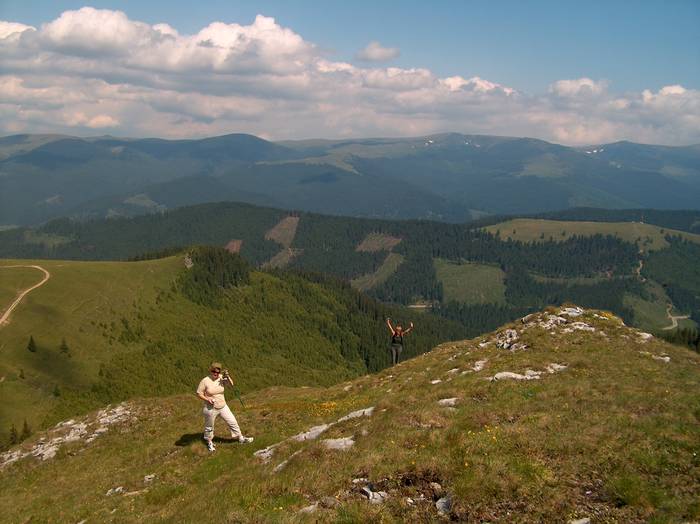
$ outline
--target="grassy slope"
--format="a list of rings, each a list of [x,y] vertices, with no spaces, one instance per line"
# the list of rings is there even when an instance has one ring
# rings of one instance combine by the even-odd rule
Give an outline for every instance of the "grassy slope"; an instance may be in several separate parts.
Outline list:
[[[590,236],[595,234],[612,235],[616,236],[627,242],[635,243],[639,237],[642,241],[639,247],[648,250],[659,250],[669,246],[664,235],[678,235],[693,242],[700,243],[700,235],[684,232],[636,222],[622,222],[614,223],[604,222],[560,221],[534,219],[515,219],[486,227],[487,231],[494,233],[499,230],[501,238],[517,240],[527,242],[540,240],[542,233],[546,241],[551,237],[555,240],[565,240],[574,235]]]
[[[32,268],[17,267],[13,268],[6,268],[4,263],[0,265],[0,315],[4,312],[9,305],[17,296],[22,291],[41,281],[44,277],[43,273],[36,269]]]
[[[249,285],[228,291],[220,309],[195,304],[173,289],[173,281],[185,270],[181,256],[142,262],[89,262],[37,261],[53,275],[45,285],[31,292],[13,313],[10,323],[1,328],[0,380],[0,445],[11,424],[21,428],[25,417],[34,430],[111,401],[142,395],[164,395],[191,391],[191,384],[213,358],[247,370],[239,385],[245,391],[276,385],[329,385],[365,372],[368,365],[376,369],[388,363],[382,315],[408,315],[407,311],[374,310],[371,305],[341,294],[331,286],[294,277],[254,272]],[[462,329],[455,324],[435,318],[432,328],[423,320],[424,329],[416,335],[408,351],[417,353],[431,348],[423,338],[437,335],[441,341]],[[35,354],[26,349],[31,334],[39,347]],[[64,337],[70,349],[68,356],[58,350]]]
[[[469,304],[494,303],[505,304],[505,294],[504,273],[500,268],[484,264],[470,263],[456,264],[447,260],[435,259],[434,262],[438,280],[444,285],[444,298],[445,302],[453,300]]]
[[[74,443],[61,450],[57,458],[43,463],[28,458],[0,472],[0,520],[10,523],[25,520],[75,522],[86,518],[103,522],[190,521],[201,519],[203,498],[214,497],[219,518],[235,522],[343,521],[412,522],[438,519],[428,483],[435,480],[454,497],[453,517],[463,521],[558,522],[589,516],[595,522],[674,522],[700,519],[700,505],[695,497],[700,479],[700,458],[696,455],[700,434],[700,356],[657,340],[643,343],[635,331],[591,313],[573,320],[590,323],[598,332],[549,333],[535,326],[520,334],[530,349],[512,352],[477,345],[485,338],[442,345],[432,352],[375,375],[327,388],[273,388],[246,396],[246,410],[232,403],[245,432],[256,435],[254,446],[221,442],[216,453],[208,456],[199,439],[200,424],[199,403],[190,397],[172,397],[131,404],[138,419],[100,437],[93,444]],[[324,437],[356,436],[356,446],[345,452],[325,450],[318,441],[282,444],[269,465],[261,464],[251,453],[319,423],[334,421],[351,410],[376,405],[374,416],[340,423],[327,432]],[[567,369],[529,382],[483,380],[498,371],[540,370],[552,361],[569,365]],[[391,496],[384,505],[370,506],[350,481],[365,476]],[[321,509],[306,518],[296,512],[327,495],[339,501],[336,509]],[[457,397],[456,410],[437,406],[438,399]],[[104,496],[108,489],[123,485],[132,495]],[[462,373],[483,358],[488,360],[483,371]],[[271,468],[298,451],[279,474]],[[651,355],[669,354],[669,364],[653,359]],[[144,484],[143,476],[155,473],[153,484]],[[407,496],[418,502],[409,506]]]
[[[164,289],[169,286],[182,261],[171,259],[133,263],[112,263],[2,260],[1,265],[26,264],[38,264],[52,273],[49,281],[41,287],[29,293],[13,313],[8,324],[0,328],[2,336],[2,349],[0,355],[0,376],[7,377],[0,387],[5,400],[0,407],[0,428],[5,429],[10,420],[21,423],[21,418],[27,417],[33,427],[44,417],[54,410],[59,402],[53,395],[54,386],[86,386],[97,374],[100,364],[108,361],[112,355],[127,350],[119,341],[110,341],[103,336],[113,321],[118,322],[121,315],[129,316],[140,308],[154,304],[159,288]],[[59,355],[59,347],[64,337],[70,348],[71,358]],[[31,353],[25,348],[31,334],[39,347],[37,353]],[[24,370],[25,380],[18,377],[20,370]],[[12,275],[21,281],[20,275]]]

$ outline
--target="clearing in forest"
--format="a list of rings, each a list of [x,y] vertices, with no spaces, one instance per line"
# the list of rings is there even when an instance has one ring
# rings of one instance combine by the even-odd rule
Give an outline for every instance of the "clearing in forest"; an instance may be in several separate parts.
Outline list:
[[[453,301],[469,304],[496,303],[505,304],[505,294],[504,273],[499,267],[468,262],[456,263],[441,259],[435,259],[434,263],[438,280],[443,284],[444,302]]]
[[[640,249],[649,250],[659,250],[668,247],[668,243],[665,238],[666,235],[679,236],[687,240],[700,244],[700,235],[638,222],[597,222],[575,221],[560,221],[536,219],[515,219],[486,227],[487,231],[494,234],[498,231],[502,239],[510,239],[525,242],[554,240],[559,241],[565,241],[574,235],[585,236],[591,236],[598,234],[615,236],[624,241],[638,244]]]
[[[361,291],[366,291],[375,287],[386,281],[390,276],[394,274],[404,259],[404,256],[390,252],[382,264],[374,273],[363,275],[355,279],[351,280],[352,287]]]
[[[264,268],[271,268],[280,269],[286,267],[290,263],[292,259],[302,254],[304,249],[284,248],[263,265]]]
[[[232,239],[226,244],[225,249],[231,253],[240,253],[242,247],[243,241],[243,240],[236,239]]]
[[[300,218],[297,216],[287,216],[272,228],[265,234],[265,239],[274,241],[287,248],[291,246],[295,236]]]
[[[369,233],[360,244],[356,247],[356,251],[361,252],[368,252],[391,251],[395,246],[401,242],[401,238],[391,236],[386,234],[378,233]]]

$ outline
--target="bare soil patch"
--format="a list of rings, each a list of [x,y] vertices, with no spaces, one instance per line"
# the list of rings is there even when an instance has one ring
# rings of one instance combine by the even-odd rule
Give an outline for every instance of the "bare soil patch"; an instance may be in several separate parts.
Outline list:
[[[365,238],[356,248],[356,251],[363,252],[391,251],[397,244],[401,242],[401,238],[391,236],[386,234],[376,233],[370,233]]]
[[[243,241],[238,239],[232,239],[226,244],[225,249],[231,253],[240,253],[240,251],[242,247]]]
[[[295,237],[300,217],[296,216],[288,216],[283,219],[265,234],[265,240],[272,240],[288,248],[290,247]]]

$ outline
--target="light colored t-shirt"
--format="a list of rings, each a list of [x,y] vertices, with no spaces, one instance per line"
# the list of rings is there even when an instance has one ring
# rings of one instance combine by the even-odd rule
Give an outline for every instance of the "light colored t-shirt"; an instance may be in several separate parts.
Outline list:
[[[218,378],[216,381],[207,376],[201,380],[197,388],[197,394],[203,394],[214,398],[214,408],[219,409],[223,408],[226,404],[224,393],[225,389],[224,386],[224,382],[222,378]],[[204,405],[208,405],[207,401]]]

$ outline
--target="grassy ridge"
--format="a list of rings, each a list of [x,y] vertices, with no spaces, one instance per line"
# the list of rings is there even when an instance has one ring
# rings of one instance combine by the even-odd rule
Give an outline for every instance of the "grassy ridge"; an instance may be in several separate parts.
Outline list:
[[[666,235],[679,236],[694,243],[700,243],[700,235],[636,222],[604,222],[562,221],[524,218],[510,220],[489,226],[484,229],[494,234],[498,231],[502,239],[510,239],[525,242],[534,242],[552,239],[556,241],[563,241],[575,235],[590,236],[597,234],[612,235],[631,243],[637,243],[639,247],[645,250],[658,250],[666,248],[670,245],[665,238]]]
[[[191,521],[201,517],[201,494],[215,492],[219,518],[239,522],[422,522],[439,520],[434,501],[447,492],[452,496],[451,519],[472,522],[558,522],[587,517],[594,521],[639,523],[693,521],[700,518],[696,489],[700,481],[700,464],[695,454],[700,436],[699,355],[654,339],[644,343],[637,333],[604,314],[591,312],[570,321],[583,321],[597,331],[549,332],[536,326],[522,332],[522,323],[506,326],[517,329],[529,349],[513,352],[478,345],[492,336],[443,345],[432,352],[388,370],[331,387],[303,389],[273,388],[246,395],[246,409],[234,408],[244,431],[257,437],[252,447],[220,440],[216,454],[207,454],[200,440],[200,404],[190,397],[182,396],[131,403],[136,419],[86,445],[80,442],[66,446],[55,459],[42,463],[28,458],[0,472],[0,505],[6,509],[0,519],[9,522],[25,520],[72,522],[87,519],[104,522]],[[348,451],[327,450],[319,441],[287,442],[276,448],[271,462],[263,465],[252,453],[315,425],[335,421],[352,410],[375,406],[373,415],[336,424],[322,438],[355,437],[355,445]],[[501,371],[541,370],[554,361],[569,367],[536,380],[486,382],[485,378]],[[390,496],[383,505],[369,505],[352,480],[363,476]],[[329,496],[338,505],[304,516],[298,510]],[[129,495],[104,496],[108,489],[123,486]],[[455,408],[440,407],[438,399],[455,398]],[[477,360],[486,360],[483,371],[469,371]],[[276,473],[273,468],[288,458],[288,466]],[[653,358],[654,354],[670,356],[668,364]],[[151,473],[157,476],[150,484],[142,479]],[[442,495],[428,483],[439,482]]]

